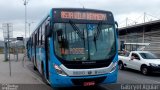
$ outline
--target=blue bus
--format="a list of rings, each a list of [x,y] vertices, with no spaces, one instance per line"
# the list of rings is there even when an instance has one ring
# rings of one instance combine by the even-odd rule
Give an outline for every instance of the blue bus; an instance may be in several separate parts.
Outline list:
[[[117,66],[118,56],[117,33],[116,24],[114,20],[113,14],[109,11],[97,10],[93,9],[67,8],[52,8],[50,13],[38,26],[29,38],[27,44],[28,58],[32,61],[34,65],[34,69],[37,69],[41,74],[48,82],[52,87],[61,87],[82,86],[92,86],[102,84],[116,83],[118,70]]]

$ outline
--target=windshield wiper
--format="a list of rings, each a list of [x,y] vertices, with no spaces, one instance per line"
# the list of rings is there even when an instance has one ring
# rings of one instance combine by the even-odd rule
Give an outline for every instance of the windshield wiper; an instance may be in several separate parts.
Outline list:
[[[102,24],[102,22],[99,22],[98,24],[96,33],[94,34],[95,40],[98,40],[99,35],[100,35]]]
[[[70,20],[69,21],[69,22],[73,29],[82,40],[83,40],[84,44],[84,49],[85,47],[85,33],[84,28],[82,33],[77,26],[76,27],[75,23]],[[88,53],[88,55],[89,55],[89,54]]]
[[[84,40],[84,36],[79,29],[75,24],[76,23],[73,23],[70,19],[69,22],[71,25],[73,29],[77,34],[80,38]]]
[[[95,32],[93,41],[94,41],[96,52],[97,50],[97,45],[96,41],[97,41],[101,31],[102,22],[99,22],[97,27],[97,31]]]

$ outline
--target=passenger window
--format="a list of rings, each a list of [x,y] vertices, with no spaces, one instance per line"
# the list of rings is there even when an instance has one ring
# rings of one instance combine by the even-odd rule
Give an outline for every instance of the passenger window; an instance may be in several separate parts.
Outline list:
[[[133,53],[132,54],[131,56],[133,59],[140,60],[140,58],[137,54]]]

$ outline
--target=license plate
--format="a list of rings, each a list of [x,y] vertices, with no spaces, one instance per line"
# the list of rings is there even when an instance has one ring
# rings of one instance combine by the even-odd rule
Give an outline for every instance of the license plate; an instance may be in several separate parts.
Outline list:
[[[93,81],[89,82],[85,82],[84,81],[83,86],[94,86],[95,84],[95,82]]]

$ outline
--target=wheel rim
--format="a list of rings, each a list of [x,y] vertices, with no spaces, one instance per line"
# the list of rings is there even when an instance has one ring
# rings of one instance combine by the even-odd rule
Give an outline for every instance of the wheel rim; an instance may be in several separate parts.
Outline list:
[[[146,75],[148,71],[147,68],[143,68],[142,71],[142,73]]]

